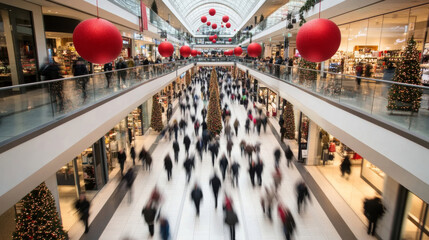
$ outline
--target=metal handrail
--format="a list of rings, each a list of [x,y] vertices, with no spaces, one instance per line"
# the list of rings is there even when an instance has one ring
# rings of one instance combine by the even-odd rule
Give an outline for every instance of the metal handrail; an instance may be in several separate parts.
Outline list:
[[[105,71],[96,73],[88,74],[77,76],[56,79],[43,81],[31,83],[22,84],[4,87],[0,87],[0,91],[14,89],[18,88],[31,86],[45,84],[62,81],[68,80],[77,79],[85,77],[89,77],[97,75],[100,75],[108,73],[112,73],[122,71],[130,70],[138,68],[140,68],[148,66],[156,66],[174,63],[183,62],[189,62],[186,60],[181,60],[179,61],[178,61],[163,63],[145,65],[141,65],[133,67],[128,68],[118,69],[110,71]]]

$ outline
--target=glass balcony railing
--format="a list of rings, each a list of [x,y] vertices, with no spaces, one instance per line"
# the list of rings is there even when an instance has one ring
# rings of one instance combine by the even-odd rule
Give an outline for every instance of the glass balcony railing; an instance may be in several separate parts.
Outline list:
[[[232,61],[237,62],[252,69],[278,79],[287,83],[310,91],[322,97],[363,113],[397,128],[404,130],[426,141],[429,141],[429,87],[423,86],[398,83],[386,80],[361,77],[359,80],[356,76],[310,69],[303,69],[296,67],[289,67],[285,65],[279,65],[233,57],[216,57],[214,58],[195,58],[191,61],[202,62],[225,62]],[[421,99],[418,104],[414,104],[396,99],[396,100],[389,99],[390,91],[395,89],[396,91],[421,93]],[[389,109],[388,105],[404,109],[402,110]]]
[[[83,109],[140,84],[143,84],[150,79],[174,72],[180,68],[189,64],[189,61],[177,61],[160,64],[147,65],[124,69],[81,76],[21,85],[0,88],[0,133],[0,145],[4,144],[10,140],[53,122]]]

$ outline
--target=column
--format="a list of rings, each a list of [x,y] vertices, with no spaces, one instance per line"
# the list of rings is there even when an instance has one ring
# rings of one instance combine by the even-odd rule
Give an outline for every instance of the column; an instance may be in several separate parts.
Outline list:
[[[56,206],[57,212],[59,213],[59,217],[61,220],[61,213],[60,209],[59,200],[58,186],[57,182],[56,171],[54,174],[44,181],[47,187],[51,192],[54,198]]]
[[[317,155],[318,148],[319,143],[320,145],[319,138],[319,129],[318,125],[314,122],[310,120],[309,125],[309,130],[307,144],[307,160],[306,164],[309,165],[317,165],[319,164],[318,153]]]
[[[9,65],[11,72],[12,85],[18,85],[19,83],[19,78],[18,76],[16,58],[14,48],[12,32],[10,19],[9,18],[9,11],[7,10],[0,10],[3,23],[7,49],[9,61]]]
[[[386,209],[384,216],[377,222],[377,226],[376,233],[381,239],[392,239],[392,233],[394,232],[392,229],[395,219],[395,211],[397,203],[400,186],[394,179],[386,175],[384,179],[384,184],[382,196],[382,200],[384,205]]]

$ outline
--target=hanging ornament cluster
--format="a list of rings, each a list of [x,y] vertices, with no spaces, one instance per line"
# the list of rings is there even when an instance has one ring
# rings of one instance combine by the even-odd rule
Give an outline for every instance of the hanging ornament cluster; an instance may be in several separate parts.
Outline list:
[[[94,19],[89,19],[82,22],[77,25],[73,32],[73,43],[78,54],[87,61],[98,64],[104,64],[112,61],[118,57],[122,50],[122,37],[120,32],[113,24],[106,20],[98,18],[92,18]]]
[[[198,55],[198,51],[194,49],[191,51],[191,55],[194,57]]]
[[[318,18],[310,21],[304,24],[299,30],[296,39],[297,48],[301,56],[305,59],[311,62],[322,62],[331,58],[337,51],[340,45],[341,41],[341,33],[337,25],[331,21],[327,19],[322,19]]]
[[[189,56],[191,53],[191,49],[190,47],[185,45],[186,46],[182,46],[180,49],[180,55],[184,57],[184,58],[189,57]]]
[[[225,15],[222,17],[221,28],[227,27],[225,28],[229,28],[231,27],[231,23],[227,22],[229,21],[229,16]],[[202,16],[201,18],[201,22],[207,24],[207,26],[211,26],[213,30],[217,29],[217,27],[218,27],[216,23],[213,23],[209,22],[207,17],[206,16]],[[214,8],[210,8],[212,9],[209,9],[209,15],[212,16],[216,15],[216,11]],[[197,32],[199,31],[198,29]],[[225,26],[224,24],[225,22]],[[235,32],[235,29],[234,30]]]
[[[247,48],[247,52],[250,57],[257,57],[261,54],[262,50],[262,48],[260,44],[254,42],[254,43],[249,44],[249,46]]]
[[[161,56],[165,57],[169,57],[173,54],[174,50],[174,45],[167,41],[163,41],[158,47],[158,51]]]
[[[243,51],[241,47],[237,47],[235,48],[234,49],[234,55],[239,56],[243,53]]]
[[[233,54],[233,50],[226,50],[228,51],[224,51],[224,55],[227,56],[232,56]]]

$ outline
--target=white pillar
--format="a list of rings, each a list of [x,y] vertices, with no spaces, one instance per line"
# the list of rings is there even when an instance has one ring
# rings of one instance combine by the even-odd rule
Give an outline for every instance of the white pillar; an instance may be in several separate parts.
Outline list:
[[[47,179],[46,178],[45,183],[48,188],[51,192],[55,200],[56,207],[59,214],[59,218],[61,219],[61,214],[59,202],[58,184],[57,183],[56,173],[55,173]]]
[[[381,239],[391,239],[392,229],[393,224],[395,220],[394,218],[400,184],[390,177],[386,175],[384,179],[384,184],[382,196],[383,205],[386,207],[386,211],[383,217],[378,221],[377,226],[376,232]]]
[[[309,128],[307,144],[307,152],[308,154],[306,164],[309,165],[318,165],[319,161],[317,152],[319,147],[318,144],[320,144],[319,141],[319,129],[318,125],[314,122],[310,120],[309,124]]]

